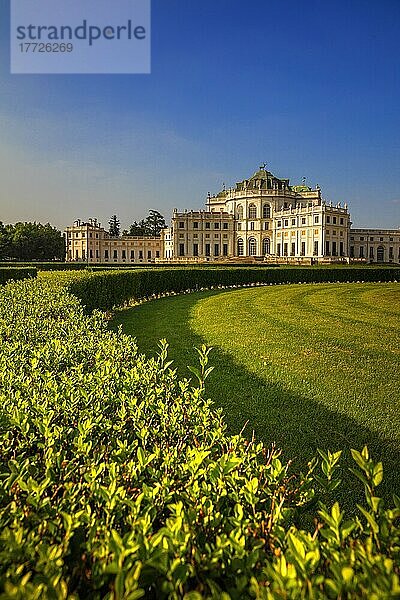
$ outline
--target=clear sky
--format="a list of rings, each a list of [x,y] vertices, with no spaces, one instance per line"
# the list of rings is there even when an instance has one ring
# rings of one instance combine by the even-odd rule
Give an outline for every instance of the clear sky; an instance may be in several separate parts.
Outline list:
[[[349,203],[354,226],[400,227],[400,0],[152,0],[152,75],[10,75],[8,1],[0,0],[0,220],[7,223],[19,220],[48,221],[62,229],[77,218],[98,217],[104,225],[115,212],[124,227],[145,216],[151,207],[169,217],[172,208],[202,208],[208,191],[215,192],[251,175],[264,160],[273,174],[299,184],[304,175],[309,185],[320,184],[325,199]]]

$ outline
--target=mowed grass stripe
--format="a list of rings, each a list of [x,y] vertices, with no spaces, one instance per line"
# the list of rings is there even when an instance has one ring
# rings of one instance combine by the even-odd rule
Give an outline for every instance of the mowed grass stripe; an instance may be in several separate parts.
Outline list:
[[[253,432],[267,443],[275,440],[287,455],[305,463],[317,448],[359,448],[367,442],[376,458],[385,460],[388,489],[400,489],[398,467],[400,455],[399,344],[400,284],[363,284],[321,284],[280,286],[245,289],[225,292],[208,292],[157,300],[117,314],[112,325],[123,324],[124,330],[136,337],[140,348],[147,354],[155,354],[159,338],[169,339],[171,357],[182,376],[190,376],[186,366],[195,362],[193,347],[203,343],[215,347],[210,357],[215,369],[208,381],[207,390],[213,401],[224,409],[229,429],[237,433],[248,420],[247,433]]]

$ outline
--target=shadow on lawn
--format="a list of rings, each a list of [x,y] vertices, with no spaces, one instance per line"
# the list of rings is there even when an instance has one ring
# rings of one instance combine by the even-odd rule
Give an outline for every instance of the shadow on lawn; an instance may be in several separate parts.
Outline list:
[[[399,493],[400,487],[398,472],[400,453],[395,441],[389,440],[359,423],[350,417],[330,410],[325,406],[309,398],[298,395],[274,383],[269,383],[246,370],[244,366],[218,348],[214,348],[210,355],[210,362],[215,368],[206,383],[206,393],[213,401],[216,407],[222,407],[229,433],[238,434],[247,422],[244,433],[249,439],[253,433],[268,446],[274,441],[281,448],[285,459],[292,459],[295,469],[305,468],[308,461],[315,455],[317,448],[334,450],[345,449],[343,465],[354,465],[349,452],[350,448],[361,449],[366,443],[374,460],[383,460],[384,480],[378,490],[378,496],[384,495],[390,502],[392,492]],[[159,340],[165,338],[169,344],[169,356],[180,378],[191,376],[186,366],[196,364],[197,353],[193,350],[204,342],[190,327],[190,311],[199,300],[209,294],[209,292],[177,297],[172,300],[168,298],[143,304],[135,308],[118,312],[110,323],[110,328],[115,329],[121,324],[125,333],[136,337],[139,349],[150,357],[157,353]],[[345,485],[339,499],[349,507],[362,497],[362,484],[344,470],[343,477]]]

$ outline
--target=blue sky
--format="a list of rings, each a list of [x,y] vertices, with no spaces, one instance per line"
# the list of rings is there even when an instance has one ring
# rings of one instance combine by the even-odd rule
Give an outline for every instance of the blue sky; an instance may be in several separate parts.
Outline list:
[[[97,217],[105,224],[117,212],[124,227],[145,216],[151,207],[169,217],[172,208],[202,208],[208,191],[215,192],[251,175],[264,160],[272,172],[297,184],[305,176],[309,185],[320,184],[325,199],[349,203],[354,226],[400,227],[400,2],[396,0],[264,0],[189,0],[152,0],[152,75],[10,75],[8,2],[0,0],[0,220],[7,223],[19,220],[49,221],[62,229],[77,218]]]

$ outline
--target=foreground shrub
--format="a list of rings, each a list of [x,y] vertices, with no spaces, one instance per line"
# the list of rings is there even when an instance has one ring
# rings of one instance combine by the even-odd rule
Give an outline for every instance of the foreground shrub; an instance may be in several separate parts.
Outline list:
[[[178,380],[168,360],[166,343],[155,360],[145,360],[130,337],[108,332],[102,313],[86,316],[77,299],[45,278],[41,281],[15,283],[0,289],[0,531],[0,598],[188,598],[396,598],[400,592],[399,581],[400,501],[387,510],[375,492],[382,478],[382,465],[371,460],[365,448],[362,453],[354,452],[355,474],[364,484],[367,499],[354,516],[345,519],[338,504],[329,499],[337,486],[339,453],[323,454],[311,463],[307,474],[294,475],[274,450],[240,436],[228,436],[220,410],[214,410],[204,394],[204,382],[209,368],[207,350],[199,349],[200,365],[192,368],[197,384]],[[324,498],[326,505],[317,505],[318,498]]]

